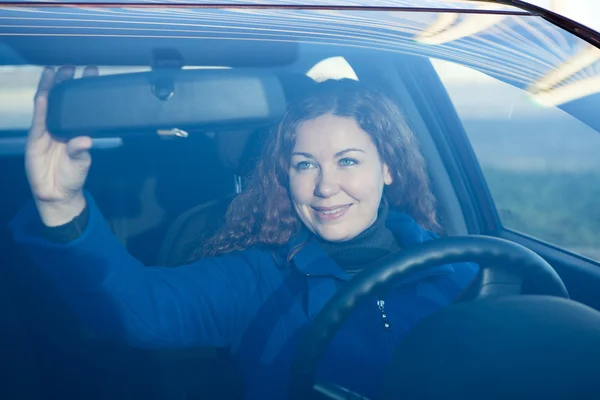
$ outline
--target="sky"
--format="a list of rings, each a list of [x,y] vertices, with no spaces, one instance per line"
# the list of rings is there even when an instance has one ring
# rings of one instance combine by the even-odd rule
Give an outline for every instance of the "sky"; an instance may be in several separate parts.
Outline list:
[[[529,3],[550,9],[568,17],[589,27],[596,30],[600,30],[600,0],[530,0]]]

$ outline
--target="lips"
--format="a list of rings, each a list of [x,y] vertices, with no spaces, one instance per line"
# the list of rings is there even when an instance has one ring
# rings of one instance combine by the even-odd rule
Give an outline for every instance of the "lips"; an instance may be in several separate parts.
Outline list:
[[[322,221],[329,221],[338,219],[342,217],[347,211],[350,208],[351,204],[338,206],[328,207],[312,207],[316,214],[318,218]]]

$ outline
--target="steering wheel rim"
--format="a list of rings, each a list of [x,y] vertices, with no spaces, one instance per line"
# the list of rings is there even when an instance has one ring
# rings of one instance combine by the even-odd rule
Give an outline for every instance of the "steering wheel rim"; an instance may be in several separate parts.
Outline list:
[[[470,262],[480,264],[480,270],[477,276],[456,301],[465,301],[506,294],[513,294],[517,286],[520,291],[525,281],[534,282],[541,294],[558,297],[569,298],[567,289],[555,270],[539,255],[527,248],[514,242],[499,238],[479,235],[440,238],[423,243],[387,257],[368,269],[363,271],[342,287],[322,309],[312,322],[298,347],[295,360],[292,364],[290,380],[290,395],[293,400],[311,398],[315,384],[315,377],[318,364],[329,343],[339,328],[356,309],[373,295],[383,290],[388,283],[421,270],[440,265]]]

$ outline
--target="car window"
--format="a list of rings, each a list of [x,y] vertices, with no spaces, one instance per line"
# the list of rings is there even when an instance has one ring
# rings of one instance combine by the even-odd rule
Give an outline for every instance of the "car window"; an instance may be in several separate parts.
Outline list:
[[[40,381],[40,398],[123,399],[130,398],[199,400],[285,397],[300,334],[343,281],[392,252],[403,251],[436,235],[450,236],[467,234],[472,214],[459,206],[462,195],[445,163],[450,148],[437,140],[430,99],[441,99],[436,108],[452,108],[436,80],[427,58],[446,59],[525,86],[577,56],[584,41],[537,15],[507,6],[460,0],[341,1],[334,7],[327,1],[220,0],[211,5],[177,0],[134,5],[22,3],[0,7],[0,165],[5,190],[0,202],[1,286],[5,276],[11,305],[1,308],[16,316],[25,328],[0,320],[15,340],[0,339],[17,361],[25,358],[14,341],[31,350],[31,379]],[[465,124],[506,227],[597,259],[598,215],[593,216],[600,135],[559,110],[530,101],[524,92],[469,69],[433,60]],[[367,328],[333,343],[318,378],[374,399],[389,356],[416,322],[456,297],[476,270],[471,262],[455,269],[446,263],[418,273],[393,297],[381,292],[350,327]],[[76,66],[75,81],[54,92],[45,133],[39,118],[26,149],[38,81],[45,66]],[[600,56],[585,52],[584,61],[599,72],[584,70],[592,78],[600,74]],[[600,117],[578,110],[572,114],[600,130]],[[581,108],[593,109],[600,102],[600,86],[588,88],[599,97],[587,96]],[[372,334],[361,354],[343,345]],[[100,78],[80,79],[89,64],[99,67]],[[67,207],[71,199],[80,207],[84,188],[87,208]],[[384,90],[386,97],[363,89],[362,85]],[[72,135],[90,135],[88,139],[66,143]],[[324,91],[299,102],[319,85]],[[90,147],[90,154],[72,151]]]
[[[525,91],[490,77],[473,69],[445,61],[433,59],[433,63],[453,102],[479,162],[504,227],[541,240],[593,259],[600,260],[600,209],[596,206],[600,193],[600,133],[555,106],[546,106],[536,101]]]
[[[358,80],[358,76],[352,67],[344,57],[338,57],[331,57],[321,60],[309,69],[306,74],[315,81],[320,82],[330,79],[347,79]]]

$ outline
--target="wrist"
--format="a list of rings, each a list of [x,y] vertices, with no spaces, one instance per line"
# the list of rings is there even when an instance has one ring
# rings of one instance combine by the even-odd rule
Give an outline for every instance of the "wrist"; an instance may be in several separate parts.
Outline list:
[[[83,192],[65,201],[44,201],[36,199],[36,205],[41,219],[44,225],[51,227],[61,226],[70,222],[76,217],[82,213],[86,206],[86,201]]]

